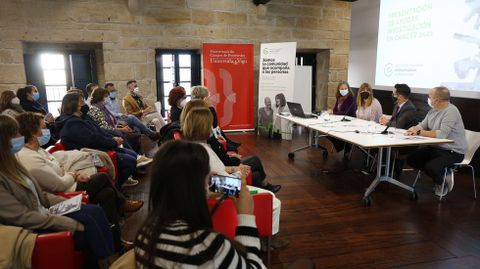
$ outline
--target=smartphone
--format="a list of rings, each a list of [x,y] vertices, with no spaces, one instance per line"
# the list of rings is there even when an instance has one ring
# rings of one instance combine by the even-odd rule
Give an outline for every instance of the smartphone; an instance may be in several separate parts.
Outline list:
[[[214,191],[213,192],[225,194],[231,196],[237,196],[240,194],[241,186],[242,183],[240,179],[234,177],[224,176],[214,175],[216,176],[212,176],[211,175],[209,187],[210,185],[210,191]]]

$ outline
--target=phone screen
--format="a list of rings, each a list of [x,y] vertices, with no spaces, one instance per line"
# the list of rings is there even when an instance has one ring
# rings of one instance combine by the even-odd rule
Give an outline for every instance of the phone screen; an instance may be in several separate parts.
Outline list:
[[[210,178],[210,190],[214,192],[226,194],[230,196],[238,196],[240,192],[241,188],[241,180],[237,178],[225,176],[221,176],[215,175]]]

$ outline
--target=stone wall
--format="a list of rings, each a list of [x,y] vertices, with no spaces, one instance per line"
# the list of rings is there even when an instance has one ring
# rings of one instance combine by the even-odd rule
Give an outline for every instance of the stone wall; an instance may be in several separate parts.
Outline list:
[[[347,71],[350,31],[351,3],[329,0],[273,0],[265,6],[255,6],[251,0],[1,0],[0,11],[0,91],[16,88],[26,83],[23,61],[23,42],[62,43],[101,43],[103,50],[97,50],[102,61],[98,70],[101,85],[107,80],[116,83],[118,89],[125,91],[125,82],[134,77],[150,99],[156,99],[155,64],[155,48],[200,49],[203,42],[251,43],[255,45],[256,72],[258,72],[259,43],[266,42],[296,41],[299,49],[306,49],[318,51],[318,57],[326,56],[321,65],[328,70],[328,77],[325,70],[319,73],[319,80],[323,79],[317,88],[318,104],[319,108],[323,108],[328,93],[328,105],[332,105],[336,81],[347,79]]]

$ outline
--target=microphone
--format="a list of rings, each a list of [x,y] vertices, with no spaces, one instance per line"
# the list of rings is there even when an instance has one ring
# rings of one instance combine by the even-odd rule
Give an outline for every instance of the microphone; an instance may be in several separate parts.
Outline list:
[[[387,126],[380,134],[388,135],[387,134],[389,133],[388,130],[390,126],[390,124],[387,124]]]
[[[386,135],[390,133],[391,133],[393,132],[388,132],[389,127],[391,127],[391,125],[392,121],[389,121],[386,126],[388,126],[379,134],[383,134]]]
[[[345,112],[344,116],[341,120],[341,122],[350,122],[351,120],[346,118],[347,115],[350,109],[352,108],[353,104],[355,104],[355,100],[354,99],[348,108]],[[353,95],[352,98],[353,100]]]
[[[346,118],[346,115],[344,115],[344,116],[341,120],[341,122],[350,122],[351,120]]]

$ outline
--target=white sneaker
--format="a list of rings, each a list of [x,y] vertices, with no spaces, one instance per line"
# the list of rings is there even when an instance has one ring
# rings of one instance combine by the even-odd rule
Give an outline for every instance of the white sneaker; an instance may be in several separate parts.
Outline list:
[[[445,196],[448,192],[448,187],[446,184],[442,190],[442,185],[440,184],[435,184],[434,189],[435,194],[440,197],[441,196]]]
[[[134,179],[131,177],[129,177],[126,182],[121,186],[126,187],[130,187],[138,185],[139,181]]]
[[[447,183],[448,188],[448,192],[452,191],[454,184],[454,180],[453,171],[450,170],[452,169],[448,169],[445,180],[446,185]]]
[[[141,167],[145,166],[149,164],[154,160],[151,158],[149,158],[143,155],[138,155],[137,160],[137,168],[140,167]]]

